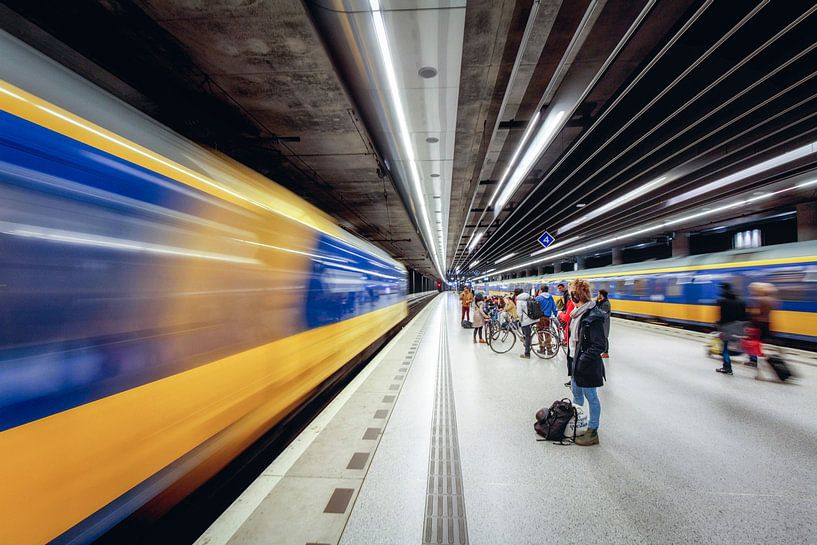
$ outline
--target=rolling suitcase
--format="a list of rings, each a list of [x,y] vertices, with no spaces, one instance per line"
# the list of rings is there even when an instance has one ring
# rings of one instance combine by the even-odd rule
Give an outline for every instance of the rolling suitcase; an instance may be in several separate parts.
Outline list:
[[[772,355],[767,358],[769,365],[773,370],[781,381],[785,381],[791,377],[792,375],[788,367],[784,361],[778,355]]]

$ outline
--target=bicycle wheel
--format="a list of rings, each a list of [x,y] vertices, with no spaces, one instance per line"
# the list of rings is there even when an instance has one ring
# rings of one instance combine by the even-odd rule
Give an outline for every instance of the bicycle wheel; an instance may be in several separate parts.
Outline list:
[[[531,328],[532,332],[532,342],[531,349],[534,354],[540,358],[545,359],[551,359],[557,355],[558,351],[558,337],[554,335],[555,329],[551,323],[551,326],[543,331],[541,339],[539,337],[539,333],[534,324]]]
[[[489,344],[490,348],[496,353],[505,353],[512,349],[516,340],[516,335],[507,327],[498,327],[495,332],[492,332],[490,337]]]

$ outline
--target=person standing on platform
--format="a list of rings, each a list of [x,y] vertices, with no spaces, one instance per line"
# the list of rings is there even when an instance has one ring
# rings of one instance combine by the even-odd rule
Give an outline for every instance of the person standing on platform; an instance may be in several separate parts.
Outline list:
[[[720,297],[718,301],[720,315],[717,323],[722,343],[722,367],[715,369],[719,373],[729,375],[733,374],[729,349],[729,343],[735,340],[736,336],[741,334],[742,324],[746,316],[746,309],[744,304],[732,290],[731,285],[727,283],[722,283]]]
[[[558,283],[557,287],[559,298],[557,301],[555,301],[558,311],[562,312],[566,310],[566,306],[569,299],[569,294],[567,291],[564,283]]]
[[[517,295],[517,310],[521,324],[524,340],[524,353],[519,356],[523,358],[529,359],[531,350],[532,336],[531,325],[537,322],[537,320],[529,316],[527,306],[530,295],[526,292],[522,292]]]
[[[559,313],[558,317],[564,328],[564,336],[565,342],[569,345],[571,314],[575,307],[576,297],[568,290],[564,291],[563,299],[565,302],[564,310]],[[566,360],[567,364],[568,377],[570,377],[572,372],[571,365],[571,359],[569,355]],[[566,388],[571,386],[571,382],[569,381],[565,383]],[[561,283],[560,286],[564,286]]]
[[[505,303],[504,308],[508,322],[516,323],[519,319],[518,311],[513,298],[513,294],[509,294],[509,295],[505,297]]]
[[[474,299],[473,295],[469,287],[465,286],[460,296],[460,300],[462,309],[462,315],[461,319],[464,323],[465,320],[470,320],[470,306]]]
[[[606,317],[604,324],[605,344],[605,349],[601,356],[601,357],[605,359],[609,358],[609,336],[611,316],[611,304],[608,297],[608,291],[604,289],[600,289],[597,299],[597,306],[605,313]]]
[[[483,327],[485,324],[485,320],[488,316],[484,308],[483,301],[483,297],[480,293],[475,296],[473,323],[473,339],[474,343],[486,343],[486,341],[483,337]],[[479,335],[479,341],[476,340]]]
[[[604,324],[605,314],[596,304],[591,295],[589,283],[583,279],[577,279],[570,283],[570,292],[575,298],[575,307],[571,314],[568,356],[573,360],[571,385],[574,405],[583,406],[586,397],[589,405],[589,418],[587,431],[576,438],[576,444],[580,446],[589,446],[599,444],[598,432],[600,421],[601,405],[596,388],[603,386],[605,375],[604,365],[601,355],[605,347]]]
[[[543,314],[537,324],[537,328],[538,340],[541,352],[544,352],[545,346],[549,355],[554,350],[558,350],[558,347],[553,347],[552,337],[549,331],[551,323],[551,318],[557,314],[556,304],[553,298],[549,293],[549,289],[547,285],[543,284],[539,289],[536,299],[540,304]]]

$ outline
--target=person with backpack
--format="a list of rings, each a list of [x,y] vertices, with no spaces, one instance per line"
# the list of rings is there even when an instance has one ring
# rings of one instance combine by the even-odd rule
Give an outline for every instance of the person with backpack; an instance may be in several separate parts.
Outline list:
[[[729,343],[735,340],[736,337],[741,335],[743,327],[743,322],[746,318],[746,309],[745,305],[732,290],[731,285],[727,283],[722,283],[720,297],[718,301],[720,315],[717,323],[722,343],[722,367],[716,369],[716,372],[728,375],[733,374],[729,349]]]
[[[462,322],[469,320],[470,322],[470,306],[474,299],[474,297],[469,287],[465,286],[459,298],[461,303],[462,310],[462,314],[461,318]]]
[[[531,315],[533,309],[529,307],[528,302],[531,301],[533,307],[538,307],[538,302],[530,299],[530,295],[526,292],[517,293],[517,310],[521,324],[524,338],[524,353],[519,356],[528,360],[530,357],[532,332],[531,325],[537,322],[539,317],[533,318]]]
[[[483,337],[483,327],[485,324],[485,320],[489,317],[485,310],[483,302],[483,298],[482,294],[477,294],[475,298],[473,322],[473,343],[484,343],[488,342]],[[477,336],[479,336],[479,341],[477,341]]]
[[[586,398],[589,405],[589,419],[587,431],[576,438],[576,444],[582,446],[599,445],[598,431],[600,421],[601,405],[596,388],[603,386],[605,377],[604,365],[601,355],[605,348],[604,326],[605,314],[592,298],[589,283],[583,279],[576,279],[570,283],[570,291],[575,301],[575,307],[571,313],[568,357],[572,363],[571,368],[571,385],[574,404],[582,407]]]
[[[540,286],[536,299],[539,304],[542,314],[537,323],[537,331],[540,350],[543,353],[546,347],[549,355],[554,350],[558,350],[558,347],[553,347],[552,338],[549,331],[552,317],[556,316],[557,310],[555,302],[553,298],[549,293],[549,287],[545,284]]]

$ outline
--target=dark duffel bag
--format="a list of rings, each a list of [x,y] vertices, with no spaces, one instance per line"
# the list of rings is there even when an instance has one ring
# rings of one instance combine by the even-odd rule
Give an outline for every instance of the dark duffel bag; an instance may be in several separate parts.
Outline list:
[[[468,320],[463,320],[461,325],[463,326],[461,327],[468,329],[473,327],[472,324],[472,322]]]
[[[768,363],[773,370],[781,381],[785,381],[791,377],[792,375],[786,363],[779,356],[773,355],[767,358]]]

